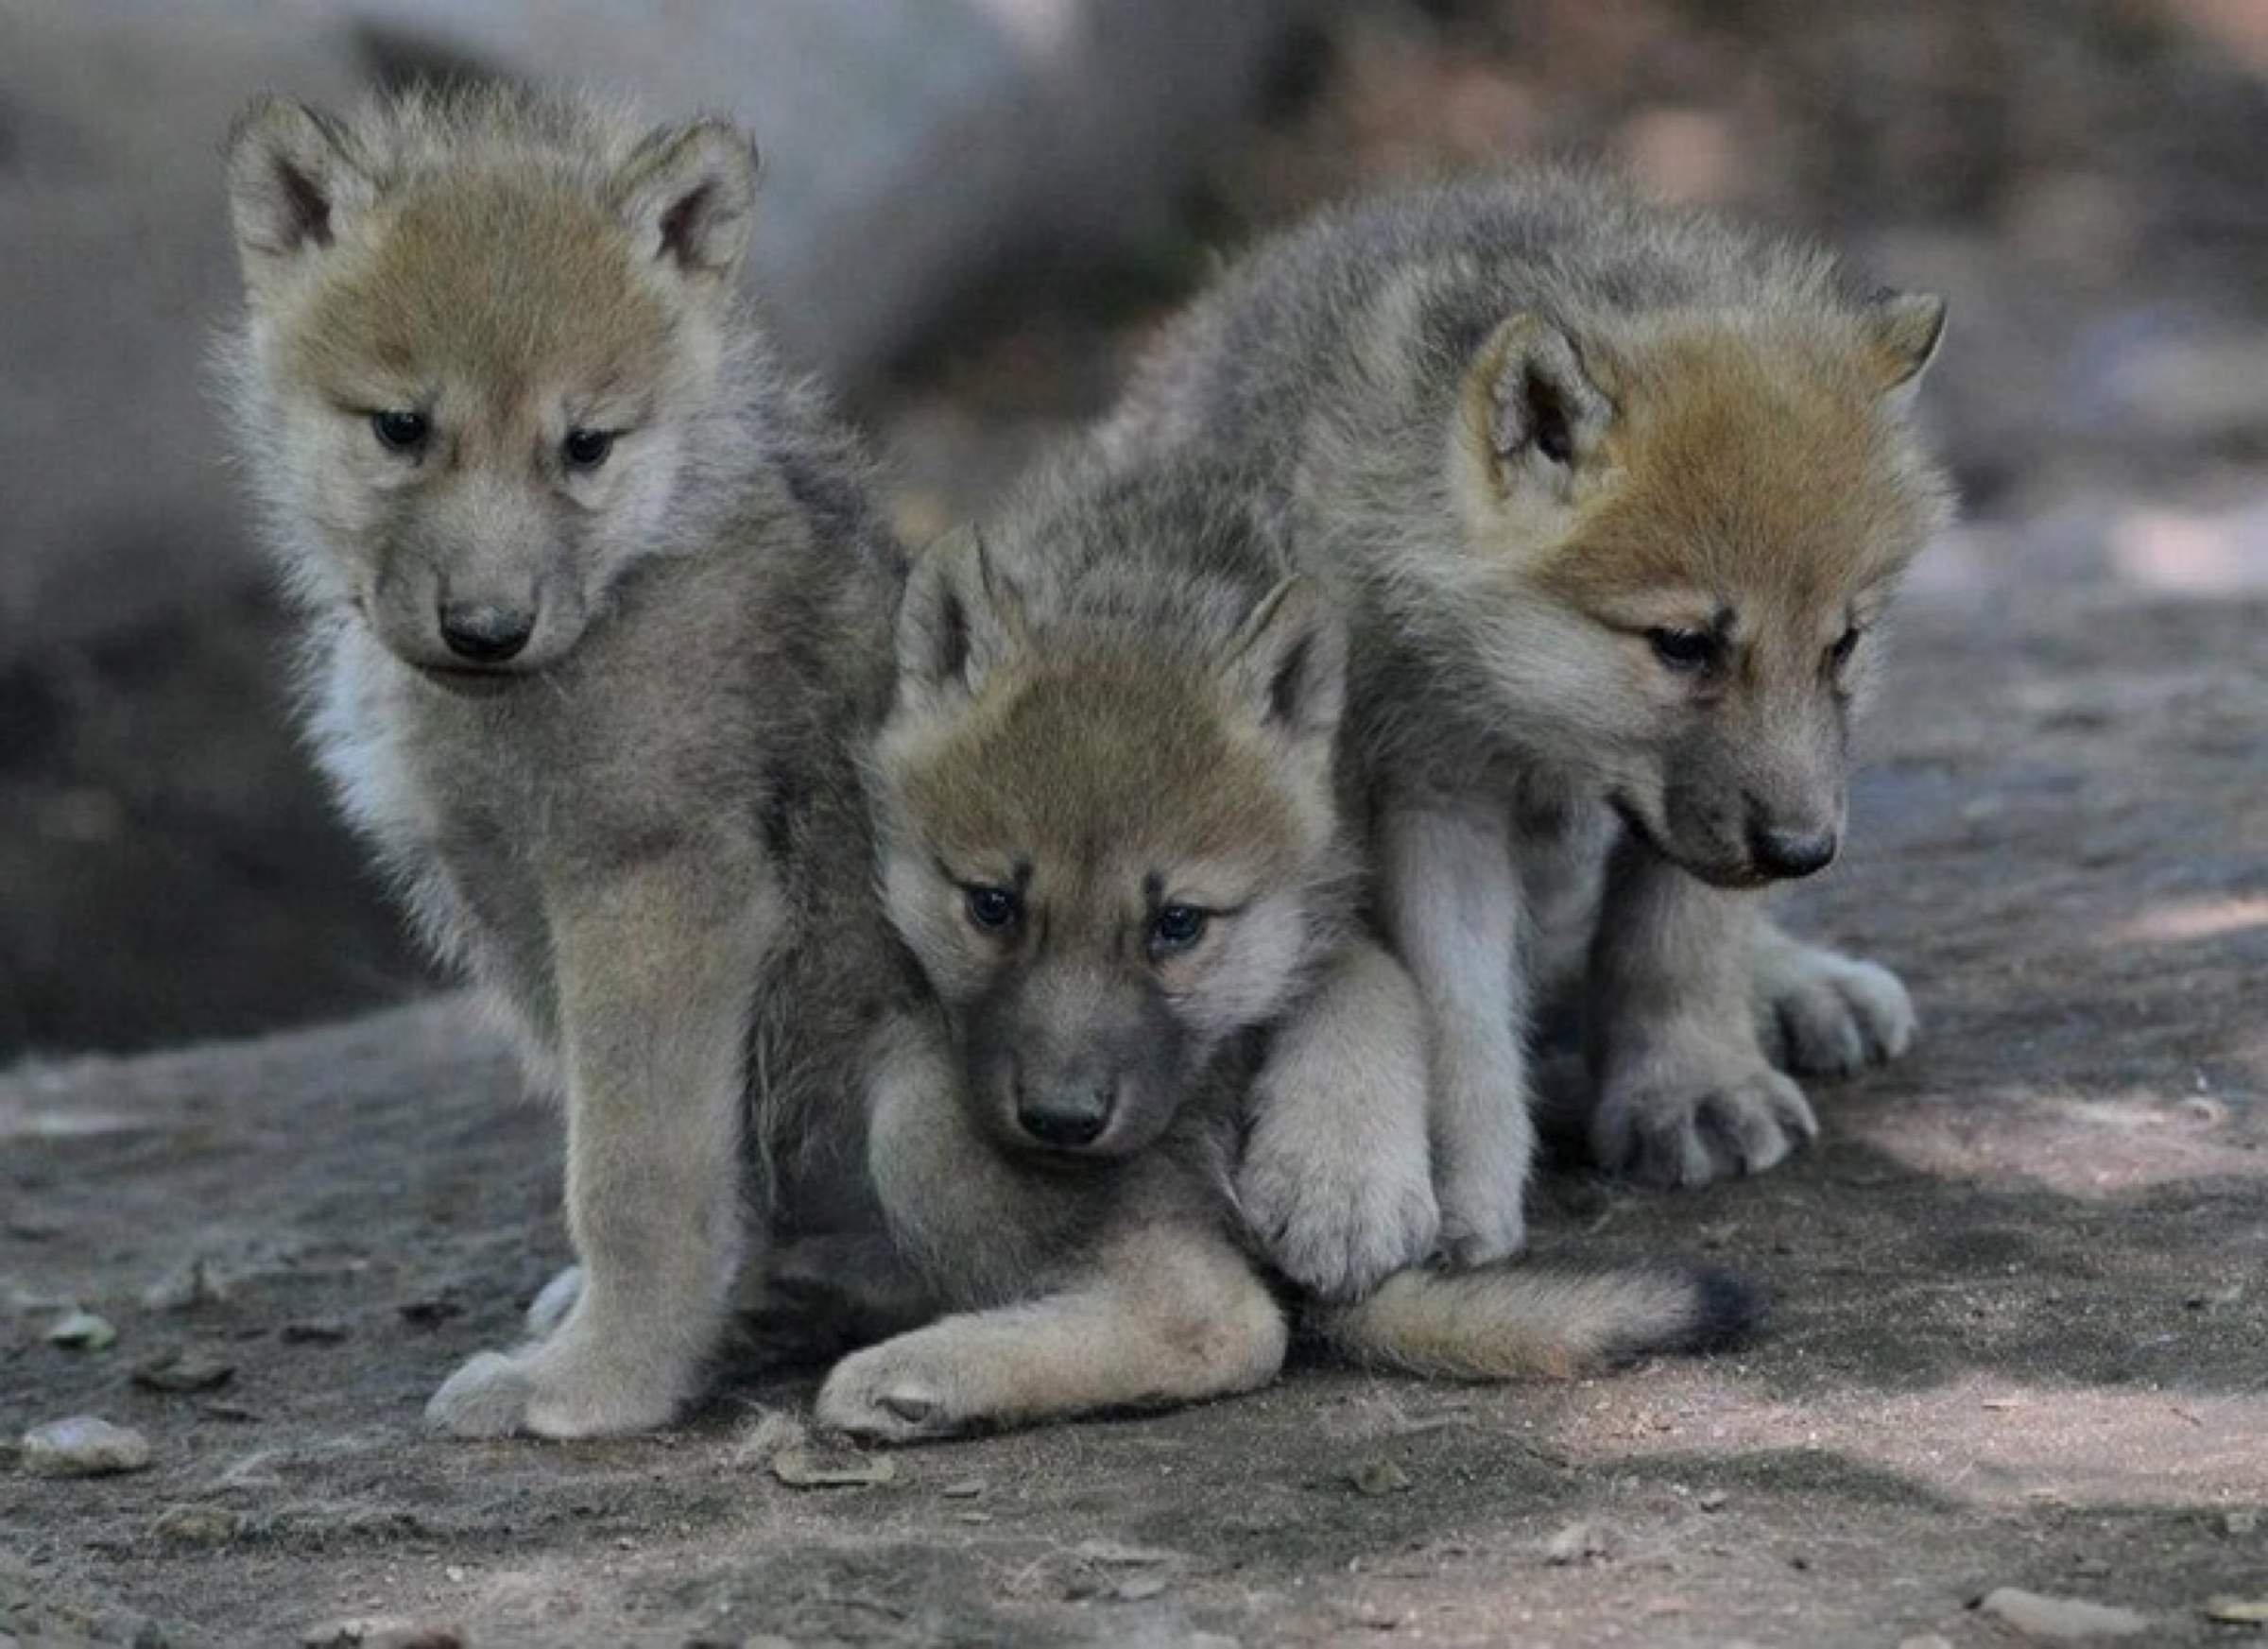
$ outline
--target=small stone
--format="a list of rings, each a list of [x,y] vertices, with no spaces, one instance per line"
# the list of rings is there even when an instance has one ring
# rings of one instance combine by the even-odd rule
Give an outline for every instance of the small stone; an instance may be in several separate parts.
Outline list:
[[[2248,1599],[2228,1595],[2219,1595],[2209,1599],[2201,1610],[2207,1618],[2220,1623],[2253,1625],[2268,1625],[2268,1597]]]
[[[131,1382],[142,1388],[167,1393],[195,1393],[213,1390],[227,1383],[234,1374],[234,1366],[204,1351],[177,1349],[160,1353],[138,1364],[131,1372]]]
[[[2259,1526],[2259,1513],[2248,1507],[2228,1511],[2222,1520],[2225,1532],[2232,1536],[2249,1536],[2256,1533]]]
[[[781,1451],[769,1463],[773,1474],[781,1483],[798,1488],[878,1486],[893,1482],[896,1476],[896,1461],[889,1456],[864,1454],[852,1450],[814,1447],[797,1447]]]
[[[1159,1596],[1167,1589],[1168,1583],[1163,1577],[1156,1575],[1139,1575],[1122,1582],[1115,1588],[1112,1595],[1120,1602],[1137,1602]]]
[[[154,1312],[183,1312],[225,1297],[227,1292],[206,1258],[197,1257],[175,1267],[146,1290],[141,1299],[145,1308]]]
[[[2091,1638],[2130,1637],[2155,1630],[2153,1620],[2133,1610],[2080,1599],[2041,1594],[2004,1586],[1985,1595],[1979,1606],[1984,1613],[1996,1617],[2026,1636],[2046,1640],[2074,1640]]]
[[[1589,1521],[1577,1521],[1561,1528],[1543,1544],[1543,1555],[1548,1564],[1562,1566],[1602,1558],[1611,1555],[1612,1542],[1607,1531],[1599,1525]]]
[[[1411,1478],[1398,1464],[1387,1460],[1372,1460],[1361,1463],[1349,1471],[1348,1479],[1358,1492],[1366,1496],[1378,1497],[1408,1491],[1413,1486]]]
[[[973,1499],[983,1495],[988,1486],[986,1480],[980,1477],[960,1480],[945,1485],[939,1491],[943,1498],[954,1499]]]
[[[20,1458],[25,1469],[34,1475],[49,1477],[88,1477],[137,1471],[147,1468],[152,1458],[151,1445],[141,1433],[92,1417],[81,1416],[50,1422],[25,1433],[20,1445]]]
[[[329,1318],[289,1320],[281,1329],[281,1337],[286,1344],[330,1344],[347,1340],[350,1331],[344,1323]]]
[[[99,1315],[81,1310],[73,1310],[48,1330],[43,1337],[48,1344],[73,1350],[102,1351],[116,1343],[117,1331],[109,1321]]]
[[[234,1539],[244,1527],[241,1514],[228,1508],[203,1504],[183,1503],[165,1507],[153,1521],[152,1532],[161,1538],[181,1544],[213,1546],[226,1544]]]
[[[450,1565],[444,1568],[444,1577],[452,1583],[462,1584],[466,1578],[467,1571],[460,1566]]]
[[[975,1510],[969,1510],[957,1514],[957,1520],[965,1524],[975,1525],[988,1524],[994,1520],[991,1514]]]
[[[1720,1489],[1711,1489],[1703,1493],[1696,1502],[1698,1508],[1705,1512],[1714,1512],[1725,1508],[1729,1503],[1729,1496],[1727,1491]]]

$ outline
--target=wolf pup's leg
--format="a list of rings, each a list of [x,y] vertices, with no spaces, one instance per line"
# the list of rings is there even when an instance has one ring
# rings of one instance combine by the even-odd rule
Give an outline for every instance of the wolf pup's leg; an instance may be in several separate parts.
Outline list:
[[[1342,952],[1298,1013],[1275,1032],[1248,1103],[1250,1127],[1236,1178],[1242,1212],[1275,1263],[1294,1281],[1322,1298],[1350,1298],[1368,1292],[1387,1274],[1425,1260],[1435,1243],[1440,1218],[1433,1184],[1424,1006],[1409,975],[1383,947],[1362,938]]]
[[[1589,1128],[1592,1149],[1602,1165],[1656,1183],[1693,1186],[1727,1175],[1767,1170],[1817,1133],[1817,1124],[1799,1088],[1771,1065],[1758,1038],[1750,1002],[1749,953],[1761,915],[1759,894],[1711,888],[1633,837],[1626,837],[1613,850],[1588,983],[1587,1049],[1598,1094]]]
[[[943,1435],[973,1426],[1034,1422],[1103,1411],[1193,1401],[1256,1388],[1274,1377],[1284,1355],[1288,1332],[1281,1313],[1246,1257],[1220,1231],[1165,1217],[1156,1224],[1141,1221],[1101,1247],[1093,1273],[1032,1302],[954,1315],[856,1353],[835,1366],[816,1402],[820,1423],[855,1435],[894,1442]]]
[[[1512,1254],[1525,1244],[1524,1193],[1534,1149],[1525,1042],[1530,994],[1521,948],[1521,891],[1514,867],[1506,808],[1456,808],[1430,801],[1390,807],[1382,821],[1379,860],[1383,913],[1392,941],[1426,1005],[1430,1023],[1435,1163],[1443,1249],[1458,1263],[1477,1263]]]
[[[1911,1045],[1918,1025],[1908,991],[1897,975],[1881,965],[1798,940],[1767,918],[1760,921],[1753,952],[1752,1003],[1763,1046],[1779,1068],[1796,1074],[1842,1075],[1900,1056]]]
[[[525,1432],[558,1437],[633,1432],[667,1423],[695,1394],[723,1329],[735,1273],[749,1231],[763,1227],[746,1212],[741,1142],[745,1107],[745,1051],[752,996],[775,926],[767,898],[735,905],[717,897],[719,886],[764,886],[763,877],[712,866],[671,863],[558,896],[553,914],[568,1105],[567,1214],[582,1274],[547,1337],[512,1354],[481,1353],[457,1370],[427,1405],[434,1425],[466,1436]]]

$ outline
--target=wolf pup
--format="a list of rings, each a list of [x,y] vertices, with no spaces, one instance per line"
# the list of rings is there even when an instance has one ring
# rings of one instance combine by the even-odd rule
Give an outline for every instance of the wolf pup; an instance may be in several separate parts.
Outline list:
[[[822,1422],[885,1440],[1217,1396],[1271,1380],[1286,1348],[1287,1319],[1239,1215],[1238,1139],[1289,1168],[1266,1113],[1285,1099],[1347,1119],[1335,1142],[1393,1185],[1412,1146],[1422,1193],[1427,1104],[1423,1011],[1404,977],[1354,927],[1356,879],[1333,794],[1333,751],[1344,696],[1342,630],[1311,581],[1288,580],[1254,518],[1247,483],[1179,466],[1121,477],[1074,460],[1041,483],[989,540],[949,538],[918,559],[899,624],[899,697],[871,764],[885,902],[936,997],[933,1012],[898,1018],[874,1089],[868,1160],[890,1228],[957,1314],[850,1356],[829,1375],[816,1404]],[[1358,1357],[1475,1379],[1567,1372],[1642,1350],[1710,1344],[1750,1326],[1754,1297],[1715,1274],[1671,1271],[1567,1276],[1522,1268],[1453,1278],[1402,1270],[1342,1305],[1307,1304],[1314,1328]],[[1319,1221],[1349,1211],[1327,1194]]]
[[[1908,405],[1943,329],[1938,299],[1862,292],[1824,252],[1640,203],[1594,179],[1548,175],[1423,191],[1330,215],[1253,258],[1172,331],[1103,439],[1121,455],[1195,446],[1248,467],[1280,507],[1294,556],[1349,613],[1354,655],[1348,756],[1362,764],[1378,818],[1377,897],[1382,919],[1432,1011],[1443,1239],[1455,1258],[1481,1261],[1520,1247],[1532,1142],[1527,1042],[1534,1004],[1565,979],[1582,978],[1594,1152],[1607,1165],[1686,1185],[1774,1165],[1817,1127],[1792,1073],[1842,1073],[1902,1052],[1916,1029],[1906,990],[1885,969],[1793,940],[1764,918],[1755,889],[1824,868],[1843,833],[1849,728],[1877,673],[1885,618],[1902,569],[1947,516],[1948,490],[1908,425]]]
[[[857,757],[885,705],[899,556],[869,516],[856,446],[773,364],[735,296],[757,180],[748,142],[714,121],[652,130],[600,108],[500,91],[384,101],[345,121],[272,98],[252,105],[232,132],[227,172],[249,312],[226,354],[240,442],[307,627],[306,712],[320,763],[435,949],[488,988],[541,1074],[565,1091],[567,1211],[581,1268],[543,1314],[557,1320],[538,1345],[471,1360],[433,1398],[429,1419],[455,1433],[586,1435],[661,1425],[694,1394],[724,1320],[730,1285],[775,1176],[740,1167],[836,1094],[815,1076],[857,1032],[863,984],[890,974],[883,927],[835,917],[872,904]]]

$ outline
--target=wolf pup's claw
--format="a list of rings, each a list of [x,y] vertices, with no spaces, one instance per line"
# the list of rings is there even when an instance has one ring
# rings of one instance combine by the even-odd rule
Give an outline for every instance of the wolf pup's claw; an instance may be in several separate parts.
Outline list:
[[[960,1428],[946,1393],[946,1383],[919,1367],[908,1367],[902,1348],[886,1344],[859,1351],[838,1363],[824,1382],[814,1407],[820,1425],[866,1441],[906,1442],[950,1434]]]
[[[1688,1188],[1732,1176],[1765,1172],[1815,1137],[1819,1125],[1799,1087],[1761,1060],[1745,1066],[1728,1059],[1722,1068],[1648,1066],[1632,1080],[1607,1080],[1590,1123],[1590,1142],[1600,1165],[1650,1184]]]
[[[1909,994],[1898,976],[1882,966],[1821,948],[1791,942],[1784,947],[1760,947],[1756,964],[1756,1004],[1760,1035],[1775,1064],[1792,1074],[1840,1076],[1899,1057],[1911,1047],[1918,1024]]]

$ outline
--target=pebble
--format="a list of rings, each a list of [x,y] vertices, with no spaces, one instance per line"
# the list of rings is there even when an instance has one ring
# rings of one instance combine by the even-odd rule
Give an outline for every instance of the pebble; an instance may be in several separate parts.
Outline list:
[[[167,1506],[153,1521],[152,1530],[159,1537],[187,1545],[224,1545],[234,1539],[243,1529],[243,1519],[237,1512],[219,1506],[187,1503]]]
[[[1548,1564],[1562,1566],[1606,1556],[1611,1553],[1612,1542],[1607,1531],[1601,1526],[1588,1521],[1578,1521],[1563,1527],[1544,1543],[1543,1554]]]
[[[2223,1524],[2225,1531],[2231,1536],[2248,1536],[2258,1532],[2259,1525],[2259,1513],[2251,1509],[2236,1509],[2224,1514]]]
[[[1168,1583],[1164,1578],[1155,1575],[1144,1575],[1130,1578],[1121,1583],[1114,1589],[1113,1595],[1118,1601],[1136,1602],[1155,1597],[1166,1591]]]
[[[23,1469],[36,1476],[78,1477],[114,1474],[143,1469],[150,1464],[152,1451],[144,1434],[93,1417],[79,1416],[43,1424],[24,1434],[18,1449]]]
[[[2268,1598],[2246,1599],[2228,1595],[2221,1595],[2208,1599],[2202,1611],[2208,1619],[2221,1623],[2253,1625],[2268,1625]]]
[[[74,1310],[48,1330],[44,1336],[46,1343],[68,1349],[97,1351],[107,1349],[116,1342],[117,1331],[106,1318],[82,1310]]]
[[[136,1365],[130,1376],[133,1383],[146,1389],[169,1393],[197,1393],[212,1390],[227,1383],[234,1374],[234,1366],[204,1351],[194,1349],[175,1349],[157,1354]]]
[[[980,1477],[960,1480],[945,1485],[939,1491],[942,1497],[950,1499],[974,1499],[984,1494],[988,1486],[986,1480]]]
[[[1408,1491],[1413,1486],[1409,1475],[1393,1462],[1385,1460],[1372,1460],[1362,1463],[1349,1470],[1348,1478],[1357,1491],[1364,1495],[1375,1497]]]
[[[1729,1503],[1729,1493],[1721,1489],[1713,1489],[1705,1492],[1699,1497],[1696,1503],[1699,1509],[1705,1512],[1713,1512],[1725,1508]]]
[[[1978,1606],[2026,1636],[2039,1640],[2062,1641],[2099,1638],[2132,1637],[2155,1630],[2152,1619],[2130,1609],[2078,1599],[2042,1594],[2004,1586],[1985,1595]]]
[[[214,1271],[209,1260],[198,1256],[174,1268],[145,1291],[141,1300],[145,1308],[154,1312],[181,1312],[225,1297],[226,1290]]]

